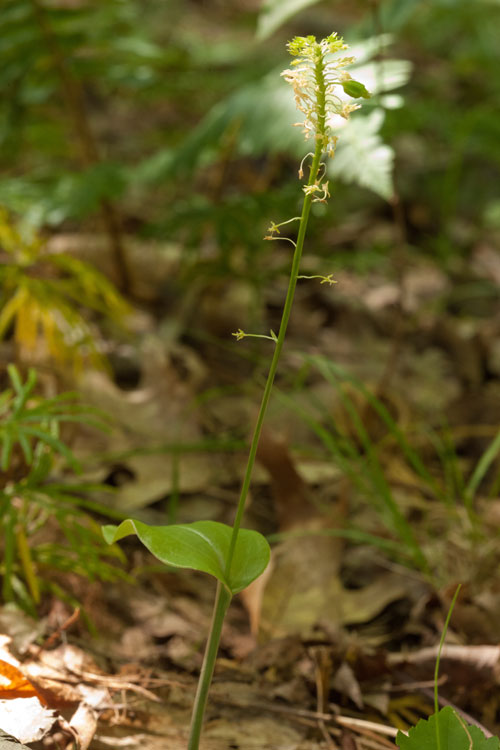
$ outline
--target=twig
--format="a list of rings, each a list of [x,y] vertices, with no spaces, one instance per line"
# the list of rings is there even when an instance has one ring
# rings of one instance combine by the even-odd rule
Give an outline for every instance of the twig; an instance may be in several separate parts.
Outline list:
[[[360,731],[364,730],[378,733],[392,737],[396,737],[398,730],[392,727],[374,722],[366,720],[341,715],[333,717],[336,723]]]

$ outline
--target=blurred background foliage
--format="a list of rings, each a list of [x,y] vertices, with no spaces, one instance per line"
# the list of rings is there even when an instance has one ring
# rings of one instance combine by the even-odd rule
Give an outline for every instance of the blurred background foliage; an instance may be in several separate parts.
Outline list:
[[[498,346],[488,359],[474,337],[436,323],[440,313],[489,315],[498,294],[499,269],[489,254],[490,281],[473,277],[467,264],[480,247],[497,249],[500,235],[499,0],[482,0],[220,0],[3,0],[0,16],[0,335],[12,347],[8,354],[18,365],[42,338],[45,346],[35,365],[48,353],[55,365],[74,365],[70,380],[109,353],[115,383],[99,381],[92,398],[121,422],[127,437],[109,453],[130,456],[140,448],[173,453],[171,485],[166,485],[164,463],[154,466],[156,485],[150,486],[151,465],[137,460],[128,474],[144,486],[131,501],[134,512],[169,494],[205,489],[212,465],[190,471],[176,465],[184,444],[204,447],[214,434],[241,450],[250,416],[238,403],[257,387],[269,351],[252,342],[236,351],[229,334],[241,325],[260,331],[277,325],[290,248],[261,241],[270,221],[283,221],[297,213],[301,198],[296,169],[308,147],[299,131],[292,93],[278,74],[291,63],[285,45],[294,35],[340,33],[356,57],[355,75],[373,94],[342,128],[336,157],[329,166],[332,200],[314,206],[303,271],[310,274],[352,270],[366,278],[375,273],[383,292],[386,279],[401,283],[395,305],[388,304],[388,320],[376,317],[377,303],[363,311],[365,287],[340,283],[333,302],[317,291],[299,293],[302,306],[291,334],[299,351],[315,340],[325,356],[338,356],[334,330],[352,341],[359,382],[378,381],[374,399],[385,397],[386,375],[401,354],[400,342],[413,336],[413,367],[420,379],[404,392],[407,409],[423,408],[408,420],[409,436],[423,415],[437,432],[450,421],[443,409],[462,388],[464,403],[477,404],[478,415],[457,411],[457,422],[487,423],[486,441],[462,461],[461,445],[444,445],[441,433],[431,458],[433,477],[384,412],[382,421],[421,484],[439,480],[432,496],[466,508],[464,528],[469,529],[477,492],[499,451],[499,439],[488,420],[494,410],[469,397],[500,373]],[[454,280],[437,301],[405,307],[402,277],[417,256],[435,263]],[[376,461],[363,491],[384,501],[388,529],[410,549],[416,568],[428,567]],[[361,476],[371,449],[365,433],[337,437],[334,444],[315,422],[313,428],[346,476]],[[301,364],[291,358],[279,385],[300,395],[310,384]],[[117,331],[134,306],[135,316],[129,336]],[[362,327],[380,337],[366,354]],[[220,395],[235,397],[222,416],[216,412]],[[138,390],[136,402],[126,402],[119,390]],[[111,473],[98,476],[117,487],[121,480]],[[383,365],[369,372],[373,351]],[[440,360],[435,347],[443,349],[453,362]],[[193,419],[199,405],[208,412]],[[146,402],[152,392],[158,407]]]
[[[246,0],[242,3],[117,0],[4,0],[0,21],[0,135],[3,175],[0,203],[34,227],[54,229],[92,223],[105,206],[119,202],[122,225],[128,231],[158,238],[179,238],[196,249],[212,244],[217,260],[228,267],[234,247],[245,247],[250,257],[261,246],[259,233],[252,230],[264,214],[288,212],[295,185],[296,160],[305,150],[300,131],[289,127],[296,119],[292,97],[277,73],[289,64],[284,42],[294,34],[313,33],[321,37],[335,28],[351,46],[358,59],[356,74],[375,94],[345,129],[331,173],[335,180],[355,187],[338,193],[323,219],[329,223],[361,204],[377,214],[387,213],[397,200],[403,202],[411,245],[446,257],[463,248],[475,233],[500,225],[500,205],[496,187],[500,160],[498,46],[499,3],[494,0],[362,0],[330,3],[311,0]]]

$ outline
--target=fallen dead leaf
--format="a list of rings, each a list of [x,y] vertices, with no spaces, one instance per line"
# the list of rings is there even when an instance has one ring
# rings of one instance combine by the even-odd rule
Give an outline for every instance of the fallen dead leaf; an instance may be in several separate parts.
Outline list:
[[[32,742],[43,738],[55,721],[55,713],[45,705],[45,700],[34,685],[29,681],[21,670],[21,665],[9,651],[8,647],[11,641],[9,636],[1,635],[0,640],[0,653],[2,657],[0,664],[0,727],[6,732],[14,736],[21,742]]]
[[[35,687],[24,675],[17,667],[0,659],[0,699],[8,699],[37,697],[42,704],[46,704],[43,698],[38,692]]]
[[[97,730],[97,712],[93,707],[85,703],[81,703],[69,721],[69,725],[78,739],[79,746],[80,750],[87,750]]]
[[[3,731],[14,736],[22,743],[38,741],[44,737],[50,730],[56,719],[54,712],[42,705],[37,697],[17,698],[10,700],[0,700],[0,725]]]
[[[261,634],[267,637],[282,637],[293,633],[308,636],[319,623],[328,623],[328,627],[369,622],[390,603],[407,595],[409,585],[402,574],[384,572],[367,586],[352,590],[345,590],[340,575],[343,541],[338,537],[328,535],[328,531],[341,525],[344,514],[345,497],[341,499],[329,517],[320,514],[312,501],[304,481],[298,473],[286,443],[266,429],[262,436],[258,457],[270,474],[280,531],[297,532],[297,536],[290,537],[272,550],[272,570],[265,573],[265,579],[256,583],[247,598],[253,630],[261,617]]]

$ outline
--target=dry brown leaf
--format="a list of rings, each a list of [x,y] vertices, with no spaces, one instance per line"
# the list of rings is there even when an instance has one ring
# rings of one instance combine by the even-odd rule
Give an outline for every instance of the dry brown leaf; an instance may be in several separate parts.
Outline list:
[[[266,637],[293,634],[308,635],[317,624],[324,623],[334,629],[340,625],[368,622],[390,603],[406,595],[408,587],[404,577],[395,573],[382,573],[378,579],[366,587],[354,590],[345,590],[340,577],[340,569],[343,543],[340,538],[328,534],[328,530],[342,523],[344,499],[337,506],[334,517],[321,516],[310,498],[308,489],[297,471],[286,443],[267,430],[263,432],[258,458],[270,475],[280,530],[295,531],[300,535],[287,539],[272,550],[273,567],[265,582],[258,583],[250,596],[250,610],[254,630],[260,615],[262,630]]]
[[[250,629],[252,636],[257,637],[261,619],[262,603],[265,590],[272,573],[274,565],[273,560],[273,555],[271,552],[271,558],[268,566],[264,572],[245,589],[240,594],[241,600],[248,614],[250,622]]]
[[[97,715],[94,708],[82,702],[73,715],[70,720],[69,725],[77,737],[80,750],[87,750],[95,735],[97,728]]]

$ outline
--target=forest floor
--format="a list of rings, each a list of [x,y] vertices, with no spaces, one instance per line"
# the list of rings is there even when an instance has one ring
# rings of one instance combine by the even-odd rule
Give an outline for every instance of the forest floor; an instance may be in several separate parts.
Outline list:
[[[364,275],[339,268],[333,289],[314,281],[300,281],[290,332],[261,446],[245,524],[271,537],[274,558],[267,579],[236,598],[226,619],[201,750],[334,750],[377,750],[394,747],[395,733],[433,712],[433,675],[438,642],[457,583],[464,586],[454,611],[441,666],[440,696],[496,734],[500,734],[500,616],[498,463],[483,459],[498,430],[500,410],[500,259],[493,247],[483,242],[449,273],[427,258],[405,257]],[[276,329],[285,282],[279,277],[257,301],[251,287],[242,281],[206,283],[193,297],[160,298],[177,260],[173,248],[131,253],[136,296],[144,298],[131,319],[132,334],[108,346],[114,376],[93,370],[83,373],[78,387],[86,401],[113,415],[113,431],[104,435],[85,429],[73,437],[73,450],[86,462],[86,478],[115,487],[111,498],[96,498],[127,514],[154,523],[208,519],[231,523],[245,462],[245,449],[272,343],[252,339],[236,342],[230,335],[239,328],[259,332]],[[4,634],[4,662],[16,656],[48,706],[31,719],[45,737],[27,744],[32,748],[73,748],[72,731],[83,749],[129,748],[182,750],[186,745],[190,713],[215,591],[213,581],[195,573],[166,571],[130,538],[121,543],[136,581],[88,582],[66,573],[53,578],[81,604],[79,617],[71,605],[47,599],[38,622],[6,607],[0,613],[0,632]]]

